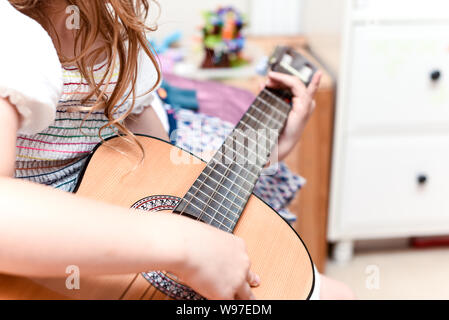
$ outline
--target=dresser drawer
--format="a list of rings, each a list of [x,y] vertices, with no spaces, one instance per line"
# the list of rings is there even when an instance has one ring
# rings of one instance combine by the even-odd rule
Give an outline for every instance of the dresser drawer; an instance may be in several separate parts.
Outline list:
[[[449,136],[437,138],[432,137],[422,138],[400,137],[396,138],[382,137],[371,137],[349,138],[342,176],[336,193],[339,200],[339,216],[337,229],[344,235],[365,238],[379,235],[418,234],[424,234],[432,230],[436,230],[449,232]]]
[[[354,131],[373,130],[395,130],[420,128],[425,129],[448,129],[449,117],[449,25],[392,25],[358,26],[353,29],[352,52],[353,56],[349,60],[349,80],[345,90],[346,98],[345,107],[349,109],[346,130]]]

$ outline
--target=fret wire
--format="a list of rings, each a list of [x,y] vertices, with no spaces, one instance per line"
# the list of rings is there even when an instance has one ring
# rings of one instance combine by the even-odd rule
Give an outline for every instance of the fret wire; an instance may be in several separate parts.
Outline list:
[[[284,124],[282,126],[283,128],[288,118],[289,114],[291,110],[291,106],[286,103],[278,97],[276,96],[265,88],[257,98],[258,98],[258,100],[262,101],[264,105],[268,106],[270,110],[274,110],[280,114],[281,114],[281,119],[280,117],[279,121]],[[279,101],[277,103],[279,107],[283,107],[286,109],[283,115],[277,108],[273,107],[275,100]],[[262,98],[263,93],[269,96],[263,100]]]
[[[240,166],[239,172],[237,173],[231,169],[234,164],[230,165],[229,169],[235,176],[234,182],[227,176],[219,173],[222,177],[221,181],[219,182],[210,176],[208,177],[217,183],[217,190],[215,192],[206,182],[204,185],[218,194],[223,198],[220,203],[211,196],[210,195],[210,199],[219,205],[214,212],[213,220],[218,220],[216,215],[222,216],[222,220],[219,221],[222,225],[225,219],[230,220],[228,216],[230,212],[232,217],[236,217],[237,221],[232,221],[233,227],[236,224],[240,215],[236,215],[231,209],[231,207],[235,207],[239,211],[244,208],[237,206],[235,200],[239,198],[242,202],[243,206],[247,203],[250,194],[246,193],[246,198],[244,199],[239,195],[242,190],[242,186],[236,184],[238,178],[242,179],[246,184],[249,174],[255,175],[251,172],[245,169],[246,175],[245,180],[241,178],[244,167]],[[231,183],[231,186],[228,188],[222,184],[224,178]],[[224,195],[219,192],[220,186],[225,190],[226,194]],[[228,201],[231,205],[229,208],[224,205],[225,201]],[[238,189],[237,193],[232,190],[232,186],[237,187]],[[220,208],[225,208],[226,214],[220,212]],[[229,197],[230,193],[233,197],[232,201]],[[258,180],[254,178],[255,182]],[[204,194],[206,193],[199,190]],[[204,203],[201,199],[199,200]],[[195,188],[197,186],[192,186]]]
[[[255,130],[254,129],[250,127],[245,123],[240,123],[249,129],[251,130]],[[247,138],[252,142],[255,144],[258,144],[258,142],[257,142],[251,138],[249,137],[244,137]],[[263,146],[259,146],[257,147],[262,147],[266,153],[270,153],[272,151],[270,151],[264,147]],[[253,153],[255,152],[250,149],[247,149],[253,152]],[[275,143],[274,141],[270,141],[271,143]],[[242,145],[241,143],[238,144]]]
[[[228,178],[230,177],[225,176],[221,173],[217,171],[216,171],[219,175],[224,177],[228,181],[232,183],[234,183],[237,181],[233,181]],[[251,183],[236,174],[234,171],[232,171],[236,176],[242,180],[243,180],[243,183],[249,183],[249,184]],[[244,169],[253,175],[254,178],[256,178],[256,175],[252,172],[245,168],[242,169]],[[220,165],[227,170],[228,168],[223,164],[219,162],[218,165]],[[224,156],[232,161],[233,160],[225,155],[222,155]],[[232,162],[231,165],[233,164]]]
[[[197,189],[198,189],[198,191],[205,195],[209,197],[211,195],[209,195],[197,187],[193,185],[192,188]],[[216,200],[212,198],[212,202],[213,201],[219,205],[220,206],[222,205]],[[234,213],[231,211],[230,211],[233,216],[237,218],[239,218],[239,216]],[[238,207],[234,205],[236,204],[230,204],[233,206],[238,209]],[[226,197],[220,194],[224,199]],[[231,221],[235,223],[235,221],[229,220]]]
[[[290,106],[284,101],[280,98],[275,95],[265,88],[261,91],[264,93],[270,96],[271,98],[282,106],[287,108],[287,110],[290,110]]]
[[[279,126],[273,129],[281,130],[284,126],[287,120],[288,116],[284,115],[277,110],[269,106],[271,105],[267,103],[263,103],[256,101],[254,105],[259,113],[263,113],[267,114],[277,122]],[[272,110],[274,110],[277,112],[272,112]]]
[[[239,198],[241,199],[239,200],[246,201],[245,199],[236,194],[231,190],[228,188],[224,186],[221,186],[225,189],[230,191]],[[207,176],[203,171],[200,175],[200,176],[203,175],[217,183],[218,186],[219,184],[219,182],[210,176]],[[212,189],[213,190],[215,190],[210,187],[211,186],[207,186],[207,184],[204,184],[208,187]]]
[[[234,216],[236,216],[235,212],[234,212],[225,206],[224,207],[224,202],[226,201],[230,202],[231,206],[232,208],[232,206],[239,210],[239,211],[244,208],[235,204],[235,200],[239,197],[243,205],[247,203],[250,193],[246,193],[245,198],[246,199],[243,199],[231,190],[232,188],[233,187],[229,188],[225,188],[227,191],[225,195],[219,193],[222,198],[220,205],[220,207],[223,207],[226,211],[231,213]],[[247,182],[248,176],[248,174],[245,180],[241,177],[242,175],[242,170],[241,168],[239,173],[236,173],[232,168],[231,170],[232,166],[231,164],[230,170],[234,173],[236,177],[234,181],[232,181],[229,177],[225,176],[226,180],[236,187],[238,187],[240,191],[241,191],[243,187],[238,184],[236,184],[238,178],[243,180],[243,181]],[[234,197],[233,201],[228,197],[231,192]],[[251,185],[251,190],[254,186],[254,181]],[[239,219],[240,215],[238,215]]]
[[[266,89],[264,89],[259,96],[261,101],[265,101],[267,105],[270,105],[272,110],[273,109],[283,113],[283,117],[286,121],[291,110],[291,106],[290,105],[286,103],[278,97],[275,96],[270,92]],[[272,107],[275,106],[277,107]]]
[[[216,220],[206,212],[205,212],[200,208],[191,202],[194,196],[190,194],[190,195],[192,198],[190,201],[189,206],[192,206],[199,210],[200,210],[201,216],[205,215],[212,219],[212,221],[215,221],[219,223],[224,227],[228,229],[228,231],[231,231],[232,233],[232,230],[221,222],[217,220]],[[219,215],[225,216],[220,213],[215,209],[214,208],[209,206],[208,208],[210,208],[215,211],[219,213]],[[199,201],[203,204],[203,203],[207,205],[208,204],[198,198],[195,199]],[[226,217],[227,219],[233,223],[236,223],[234,222]]]
[[[237,197],[242,201],[246,201],[245,197],[246,197],[250,194],[247,192],[245,192],[246,188],[241,187],[237,185],[235,185],[235,181],[233,181],[228,177],[217,171],[212,171],[214,169],[209,166],[205,168],[212,170],[211,171],[208,175],[203,171],[200,175],[200,177],[203,176],[207,179],[207,178],[211,180],[217,184],[217,187],[220,186],[228,192],[230,192]],[[239,188],[235,192],[229,188],[224,185],[221,185],[220,182],[210,175],[212,172],[216,173],[218,175],[223,179],[224,179],[232,184],[230,185],[234,185]],[[213,191],[216,190],[210,186],[206,183],[204,185]],[[238,177],[245,181],[249,183],[248,181],[240,177]],[[243,198],[240,193],[241,192],[243,192]],[[219,195],[223,196],[222,194]]]
[[[243,167],[241,166],[240,165],[240,170],[238,174],[239,176],[243,173],[242,172]],[[257,176],[253,185],[254,186],[257,181],[257,180],[259,176]],[[234,195],[234,199],[231,201],[229,202],[233,203],[235,201],[236,197]],[[248,175],[249,171],[247,171],[247,174],[245,178],[246,180],[248,179]],[[246,205],[247,200],[244,202]],[[248,197],[249,199],[249,196]]]
[[[264,88],[261,92],[261,94],[267,95],[269,99],[272,99],[270,100],[279,104],[283,103],[285,101],[283,101],[266,88]]]
[[[197,206],[192,203],[193,198],[197,198],[196,199],[203,203],[204,202],[200,199],[196,197],[196,195],[200,189],[198,187],[196,193],[191,195],[190,190],[189,190],[184,198],[184,200],[187,195],[190,195],[190,200],[185,204],[183,209],[181,211],[180,215],[182,216],[188,206],[192,206],[198,209],[199,211],[199,217],[197,217],[197,220],[200,220],[204,215],[204,214],[212,219],[212,223],[215,219],[218,222],[232,233],[233,229],[231,229],[222,223],[224,220],[223,218],[222,222],[219,221],[214,218],[216,216],[216,212],[215,211],[214,217],[212,217],[203,209],[209,206],[205,202],[205,207],[202,209],[198,208]],[[226,218],[232,223],[233,227],[235,226],[235,222],[234,222],[227,217]],[[205,184],[205,180],[201,183],[200,187]],[[201,172],[200,176],[204,174],[204,170],[203,172]],[[215,181],[216,180],[210,177],[208,178],[210,178]],[[216,211],[213,207],[211,207],[212,209]],[[244,202],[248,200],[243,200]],[[192,186],[190,189],[192,189],[193,185]],[[210,195],[209,198],[211,198]],[[220,215],[222,215],[221,212]]]
[[[263,148],[266,154],[267,153],[271,152],[271,151],[262,146],[258,146],[259,142],[258,142],[253,139],[248,135],[246,135],[246,136],[242,134],[238,131],[233,132],[236,133],[240,133],[242,137],[249,140],[257,146]],[[246,146],[241,143],[237,138],[236,140],[233,140],[242,146],[246,148],[247,148]],[[250,127],[245,123],[240,123],[246,126],[249,130],[254,130],[254,129]],[[251,149],[247,149],[250,151],[254,153],[256,153]]]
[[[246,201],[246,199],[245,198],[250,194],[244,191],[247,189],[238,188],[240,189],[236,192],[235,192],[231,189],[225,186],[221,186],[225,191],[229,191],[230,192],[237,197],[242,201]],[[219,186],[220,186],[219,181],[218,181],[210,176],[209,176],[202,174],[209,178]],[[206,183],[205,186],[212,190],[215,190]],[[243,198],[240,194],[241,191],[243,191]],[[227,178],[228,181],[232,183],[232,180],[231,180]]]
[[[248,136],[247,138],[252,141],[255,145],[259,145],[259,144]],[[247,146],[241,144],[237,139],[237,143],[245,148]],[[276,109],[271,108],[271,109],[276,111],[283,116],[285,116],[280,113],[281,112]],[[251,149],[246,148],[248,149],[246,150],[248,150],[255,154],[255,152]],[[251,129],[246,123],[244,123],[242,124]],[[262,100],[267,106],[271,106],[269,104]],[[264,147],[262,148],[268,153],[268,150]],[[260,110],[256,110],[260,113],[265,116]],[[268,119],[270,123],[273,119]],[[272,145],[273,143],[274,145],[274,141],[270,141]],[[254,173],[250,172],[251,174],[255,176]],[[256,121],[260,121],[259,119],[255,119]],[[247,168],[243,168],[243,167],[239,170],[245,169]],[[226,155],[224,156],[229,159]],[[270,95],[271,96],[272,96],[271,92]],[[257,105],[254,106],[258,107]],[[280,123],[277,121],[276,121],[276,122]],[[284,119],[283,121],[285,121]],[[268,156],[268,154],[266,155]],[[245,170],[247,171],[249,170]],[[270,152],[271,154],[271,151]]]
[[[287,104],[282,100],[269,91],[265,87],[255,99],[260,101],[271,110],[273,110],[282,116],[279,120],[284,124],[279,129],[276,135],[276,141],[269,139],[270,146],[270,150],[273,149],[278,139],[280,134],[280,130],[282,129],[286,122],[290,111],[291,110],[291,106]],[[286,110],[285,115],[273,105],[277,102],[280,108],[284,107]],[[267,96],[265,99],[262,98],[264,94]],[[244,124],[245,126],[249,126],[245,123]],[[271,152],[267,156],[268,158],[271,153]],[[272,118],[275,118],[274,114]],[[258,107],[262,107],[260,106],[256,105]],[[271,123],[271,119],[269,123]]]
[[[235,172],[233,173],[237,176],[236,177],[233,183],[228,177],[225,178],[233,184],[236,185],[237,178],[241,177],[242,176],[242,172],[245,168],[246,174],[246,176],[244,180],[248,181],[248,174],[252,174],[253,175],[255,179],[254,183],[253,184],[252,182],[253,188],[259,177],[259,175],[256,175],[242,166],[240,166],[239,174],[235,174]],[[227,198],[230,203],[235,203],[236,198],[237,200],[237,195],[233,192],[230,189],[226,188],[228,191],[226,195],[226,196],[221,195],[223,196],[223,198],[221,206],[223,207],[229,212],[230,210],[223,206],[225,199],[226,201]],[[234,195],[234,199],[232,201],[228,199],[229,192],[230,192]],[[245,206],[247,202],[250,195],[249,193],[243,203]],[[233,171],[231,168],[235,163],[233,165],[231,161],[231,165],[228,169],[232,172]],[[229,158],[225,155],[225,157]]]
[[[234,182],[226,176],[224,176],[225,179],[235,185],[237,181],[237,177],[238,178],[248,183],[248,176],[250,173],[253,177],[253,180],[257,181],[257,180],[259,176],[239,165],[240,169],[239,173],[235,173],[237,172],[230,170],[235,174],[236,178]],[[236,199],[237,197],[241,200],[245,202],[248,200],[244,199],[235,193],[230,189],[226,187],[223,188],[226,189],[228,193],[231,192],[234,196]],[[242,174],[241,174],[244,169],[246,172],[246,177],[242,179]],[[214,178],[210,177],[212,180],[218,183]],[[224,155],[226,158],[231,160],[233,159],[231,159],[225,155]],[[222,176],[224,175],[218,172],[217,173]],[[240,190],[242,190],[242,187],[239,187]],[[205,185],[210,188],[207,184]],[[254,184],[254,181],[253,183],[250,184]]]
[[[268,102],[271,100],[265,99],[261,96],[263,95],[261,94],[256,97],[256,102],[259,102],[268,107],[269,107],[269,110],[272,111],[276,112],[280,117],[285,119],[287,116],[286,112],[280,110],[274,105]]]
[[[228,159],[231,160],[231,165],[229,168],[224,166],[222,163],[217,163],[220,165],[235,174],[235,180],[233,181],[227,176],[220,173],[220,172],[216,171],[222,178],[221,180],[225,179],[230,182],[234,186],[239,188],[238,194],[242,191],[242,187],[236,184],[238,179],[244,180],[244,183],[248,183],[248,175],[250,174],[254,177],[252,185],[257,181],[259,175],[256,175],[242,166],[239,166],[240,170],[238,174],[233,170],[231,169],[232,165],[233,160],[226,155],[222,153],[221,148],[216,154],[221,154]],[[245,204],[248,199],[244,199],[235,193],[230,189],[224,186],[222,187],[226,190],[228,194],[224,195],[218,192],[222,198],[219,209],[222,206],[227,212],[231,212],[234,217],[236,214],[223,205],[226,200],[227,200],[238,209],[235,205],[235,199],[240,198]],[[246,179],[241,178],[243,169],[247,172]],[[234,196],[234,200],[230,201],[228,196],[230,192]],[[221,184],[218,182],[213,178],[209,176],[210,179],[217,182],[217,184]],[[215,199],[211,198],[214,202],[219,203]],[[205,184],[208,188],[213,189],[206,184]],[[249,193],[245,195],[249,198]]]
[[[226,166],[226,169],[225,174],[221,176],[220,182],[218,182],[216,190],[214,190],[212,195],[208,198],[210,198],[205,205],[203,209],[204,211],[213,199],[214,195],[218,193],[219,194],[223,197],[222,203],[219,208],[222,207],[228,212],[230,211],[229,209],[223,206],[224,200],[227,198],[225,197],[219,193],[220,185],[222,185],[224,179],[228,179],[226,176],[226,172],[228,169]],[[246,203],[249,197],[249,194],[244,201],[243,199],[243,203]],[[218,213],[219,211],[217,210],[215,211],[213,219],[215,219],[217,211]],[[232,183],[231,181],[231,184],[230,189],[234,183],[234,187],[236,182]],[[229,220],[229,218],[227,218],[227,214],[226,215],[220,214],[225,217]],[[214,169],[217,165],[217,162],[214,166]],[[236,222],[233,222],[233,223],[235,227]],[[241,190],[237,191],[240,193]],[[229,192],[229,190],[227,194],[228,196]],[[224,219],[224,217],[222,221],[223,223]],[[232,167],[232,163],[231,161],[231,165]],[[217,171],[215,170],[215,172],[219,172]]]
[[[225,145],[223,145],[227,148],[231,148],[231,151],[237,153],[242,152],[246,150],[251,152],[253,154],[259,159],[257,160],[264,160],[257,157],[259,156],[257,152],[252,149],[249,148],[243,144],[237,139],[234,142],[243,148],[243,150],[239,149],[237,150],[233,150],[231,146]],[[235,161],[236,160],[229,158],[224,152],[222,147],[218,152],[217,150],[216,156],[213,158],[220,156],[220,155],[224,156],[231,161],[231,163]],[[265,152],[265,154],[269,153],[268,150],[261,146],[260,146]],[[256,144],[256,142],[252,140],[250,141]],[[225,150],[226,152],[229,150]]]
[[[238,175],[236,175],[236,180],[241,174],[243,169],[247,169],[242,166],[240,166],[240,170]],[[245,170],[248,172],[246,178],[247,180],[248,178],[248,173],[254,174],[253,173],[248,171],[249,170]],[[223,197],[223,199],[222,204],[226,198],[227,197]],[[260,175],[258,175],[255,182],[257,182],[257,180],[259,176]],[[235,202],[235,198],[234,196],[234,200]],[[233,201],[230,202],[233,203]],[[271,119],[270,122],[272,121]],[[231,166],[232,168],[232,163]],[[226,155],[225,156],[226,158]]]
[[[259,127],[257,128],[259,129],[264,129],[268,130],[273,128],[270,128],[265,125],[265,124],[253,116],[249,113],[247,113],[246,112],[245,117],[249,117],[259,125],[261,126]]]
[[[254,109],[259,113],[266,117],[268,120],[268,114],[270,114],[270,112],[268,111],[273,110],[274,110],[280,114],[281,114],[281,117],[282,118],[276,118],[273,114],[272,117],[280,128],[269,128],[266,126],[264,127],[268,129],[279,130],[283,127],[284,127],[286,119],[286,116],[280,113],[280,111],[274,108],[266,102],[264,104],[271,108],[270,109],[270,110],[261,110],[261,106],[259,106],[255,103],[254,102],[252,106],[248,112],[249,112]],[[255,129],[251,127],[246,123],[245,119],[242,119],[242,120],[239,125],[244,125],[249,128],[253,130],[255,130]],[[259,119],[256,119],[249,113],[244,116],[248,116],[256,121],[256,124],[261,122],[260,121]],[[264,114],[263,111],[267,111],[267,114]],[[258,97],[262,102],[263,100]]]
[[[218,189],[212,191],[212,194],[208,197],[209,199],[205,202],[201,201],[201,198],[200,201],[205,204],[204,205],[201,211],[204,212],[208,212],[206,211],[209,206],[210,209],[211,200],[213,200],[214,195],[218,192],[219,188],[216,188]],[[213,208],[215,212],[214,213],[213,218],[212,216],[212,221],[216,219],[216,212],[219,211],[214,208]],[[203,215],[201,212],[200,216],[200,220],[203,216]],[[220,222],[221,224],[224,220],[223,218],[222,222]]]
[[[220,173],[221,178],[219,182],[217,182],[217,187],[213,192],[213,193],[209,198],[203,209],[204,211],[210,203],[214,196],[214,194],[219,193],[220,185],[221,185],[224,178],[225,178],[227,179],[226,175],[226,171],[224,176]],[[215,163],[213,168],[210,168],[211,171],[209,173],[210,178],[215,181],[216,180],[211,177],[211,172],[213,171],[216,166],[218,162],[216,163]],[[226,146],[226,143],[227,139],[226,139],[223,145]],[[247,200],[246,198],[246,200],[242,199],[244,204]],[[228,189],[224,186],[221,187],[223,187],[226,189]],[[232,184],[231,182],[231,187],[229,188],[232,188]],[[225,210],[229,211],[229,210],[225,208]],[[215,218],[216,214],[216,212],[214,215]],[[203,173],[205,170],[201,173],[203,174]],[[201,216],[200,214],[200,218],[201,220]],[[237,191],[240,192],[241,190]],[[216,169],[215,172],[217,172]],[[205,180],[203,183],[204,184]]]
[[[235,195],[233,201],[230,201],[228,197],[229,197],[229,193],[230,189],[229,189],[226,194],[227,195],[222,195],[220,194],[222,197],[223,198],[218,208],[223,207],[227,212],[231,212],[232,215],[235,216],[235,213],[233,212],[228,208],[224,206],[224,201],[227,200],[231,203],[231,206],[235,205],[236,196]],[[247,202],[250,195],[248,195],[244,198],[247,198],[243,201],[243,205],[245,205]],[[237,217],[237,221],[234,222],[233,228],[234,228],[240,217],[240,213]],[[236,207],[239,211],[241,214],[241,210],[244,208],[238,208],[236,205]],[[235,181],[234,183],[229,179],[225,176],[229,181],[231,181],[231,185],[234,184],[235,186]],[[232,187],[233,186],[229,187],[232,188]],[[224,220],[225,219],[221,220],[224,221]]]
[[[261,147],[265,153],[269,153],[270,151],[264,147],[262,146],[258,146],[258,142],[252,139],[251,137],[247,136],[242,136],[246,138],[253,143],[259,147]],[[245,147],[238,139],[237,138],[236,142]],[[248,149],[248,150],[254,152],[252,153],[256,153],[251,149]],[[245,125],[247,126],[246,123]]]
[[[272,129],[270,128],[269,128],[262,122],[258,119],[254,117],[254,116],[250,114],[249,109],[248,111],[244,116],[242,120],[243,121],[249,123],[249,120],[251,120],[255,122],[254,128],[255,130],[260,129]],[[250,118],[245,120],[245,117]]]
[[[272,94],[267,90],[266,89],[260,93],[260,97],[264,99],[263,100],[267,101],[269,104],[274,105],[283,112],[288,113],[288,112],[290,109],[290,107],[282,101],[279,100],[279,98],[273,98]]]
[[[200,210],[200,219],[203,214],[205,214],[209,217],[218,222],[227,229],[232,232],[232,230],[225,225],[214,218],[217,213],[223,217],[223,222],[225,217],[227,220],[231,221],[228,217],[224,215],[217,210],[216,211],[213,207],[209,207],[211,208],[215,211],[214,216],[214,217],[211,217],[204,209],[208,207],[210,202],[210,200],[206,203],[202,200],[199,198],[196,200],[202,202],[200,203],[205,203],[205,207],[202,209],[198,208],[195,204],[191,203],[191,202],[197,193],[198,191],[194,195],[188,192],[188,194],[190,194],[191,198],[189,202],[188,202],[186,206],[190,205],[189,204],[195,207]],[[271,97],[274,97],[274,99],[280,101],[282,106],[285,106],[285,103],[271,93],[264,89],[263,91]],[[241,198],[240,196],[236,194],[231,190],[223,186],[224,189],[228,190],[228,195],[230,191],[234,196],[234,201],[237,197],[241,199],[246,203],[247,199],[246,200]],[[262,127],[268,128],[258,119],[249,114],[246,115],[248,115],[256,121],[256,123],[262,124]],[[218,192],[219,188],[219,187],[213,192],[219,193],[223,198],[223,203],[226,198]],[[242,166],[240,166],[240,173],[243,169],[247,169]],[[255,176],[254,173],[251,172],[247,170],[247,176],[248,178],[248,173],[250,173]],[[224,177],[229,180],[224,174],[220,176]],[[217,182],[216,180],[211,177],[208,178],[212,179],[212,180]],[[220,183],[218,181],[217,186],[220,186]],[[238,143],[244,147],[246,147],[239,142]],[[205,175],[203,171],[200,175]],[[204,184],[205,180],[201,183]],[[246,123],[245,126],[249,126]],[[240,176],[236,175],[236,178]],[[216,201],[211,197],[212,200]],[[234,181],[234,185],[235,183],[237,181]],[[272,119],[270,119],[271,123]],[[247,149],[251,151],[253,150]],[[232,163],[231,166],[232,168]],[[181,214],[182,216],[182,211]],[[236,222],[231,222],[234,223]]]
[[[216,153],[219,154],[220,154],[225,157],[231,161],[231,166],[233,161],[234,163],[235,161],[235,160],[230,158],[226,155],[225,155],[221,150]],[[242,169],[243,169],[251,174],[256,178],[258,177],[252,172],[246,168],[242,166],[241,165]],[[255,154],[257,155],[256,153],[251,150],[249,151],[251,151]],[[242,145],[241,142],[240,145]]]
[[[226,198],[227,200],[229,193],[229,191],[226,195],[226,197],[223,197],[222,204],[220,205],[224,207],[223,205]],[[240,209],[243,211],[243,209],[247,202],[250,196],[249,194],[246,200],[246,202],[245,200],[243,204],[245,205]],[[228,200],[230,203],[234,203],[234,202],[236,199],[235,195],[234,198],[232,201],[228,199]],[[238,222],[237,220],[236,224]],[[241,173],[240,171],[239,174]],[[228,211],[229,213],[229,210]],[[239,216],[240,218],[240,215]]]
[[[241,198],[238,196],[233,192],[230,189],[226,188],[224,188],[228,190],[226,196],[221,195],[223,196],[222,205],[224,202],[227,198],[230,203],[235,203],[235,201],[237,198],[237,197]],[[234,199],[232,201],[229,199],[228,198],[228,196],[230,192],[234,195]],[[241,172],[243,168],[244,167],[240,166],[240,170],[237,176],[236,174],[236,177],[238,177],[240,176],[242,172]],[[251,194],[248,194],[247,199],[244,200],[243,203],[246,204],[250,195]],[[245,178],[247,181],[248,177],[248,173],[252,173],[248,171],[247,172],[247,176]],[[235,181],[233,182],[229,179],[228,179],[230,182],[235,184]],[[228,210],[227,210],[228,212],[230,211]],[[231,166],[232,168],[232,163]]]
[[[269,118],[271,118],[277,125],[282,128],[283,127],[283,123],[279,122],[276,118],[273,117],[269,117],[271,116],[270,115],[265,113],[257,108],[253,108],[250,110],[255,110],[269,120]]]
[[[192,194],[188,192],[186,195],[192,196],[189,204],[188,205],[188,206],[192,206],[199,210],[200,210],[201,215],[205,214],[207,217],[211,218],[212,221],[215,221],[221,224],[225,227],[228,227],[222,223],[218,220],[215,220],[211,215],[206,212],[203,213],[201,209],[193,203],[191,202],[193,199],[194,198],[202,204],[204,204],[204,201]],[[235,223],[234,221],[228,218],[227,218],[230,222]],[[211,207],[209,208],[211,208],[216,211],[215,208]]]
[[[280,113],[280,119],[278,116],[278,120],[277,118],[273,113],[272,115],[273,119],[276,119],[279,121],[279,127],[281,128],[278,128],[276,136],[276,140],[277,140],[280,134],[280,130],[284,127],[287,120],[288,114],[286,115],[282,114],[277,108],[275,108],[270,104],[262,99],[261,99],[259,95],[257,98],[264,103],[264,105],[268,107],[269,110],[267,110],[261,106],[257,106],[257,104],[255,104],[258,108],[262,109],[261,111],[257,110],[260,112],[265,112],[269,113],[272,110],[276,111],[279,115]],[[269,141],[270,143],[270,151],[273,148],[276,141]]]
[[[259,147],[263,148],[267,155],[268,156],[271,151],[269,153],[268,151],[265,147],[261,146],[258,142],[253,140],[250,136],[246,137],[248,139],[252,142]],[[248,148],[237,140],[236,142],[241,146],[252,153],[256,155],[259,161],[260,161],[260,157],[254,152],[254,150]],[[243,125],[251,130],[253,130],[253,128],[249,127],[247,123],[242,122]],[[272,146],[275,142],[276,141],[274,141],[269,141]],[[229,159],[230,158],[225,155],[225,157]],[[261,112],[258,109],[259,113]],[[259,121],[258,119],[255,120]]]
[[[262,99],[261,95],[260,95],[256,97],[256,101],[259,101],[270,108],[270,110],[272,110],[279,114],[282,118],[286,119],[287,117],[288,116],[277,109],[277,108],[270,104],[266,101],[263,99]]]
[[[257,96],[253,104],[251,109],[255,106],[258,112],[263,112],[269,115],[275,119],[279,121],[279,122],[283,127],[283,124],[286,120],[288,116],[288,110],[284,112],[279,110],[275,104],[272,104],[270,100],[262,98],[262,95],[258,95],[260,96]]]
[[[234,222],[233,228],[234,228],[238,221],[240,217],[241,212],[243,208],[242,207],[235,204],[235,199],[236,201],[237,197],[241,199],[242,201],[243,206],[247,203],[250,196],[251,195],[247,193],[245,196],[245,199],[243,199],[231,190],[233,185],[239,188],[239,194],[242,189],[242,187],[237,185],[231,180],[226,176],[224,176],[227,180],[231,182],[231,187],[229,188],[224,188],[227,190],[226,195],[219,193],[222,198],[222,200],[220,204],[219,203],[219,208],[221,207],[225,209],[226,211],[231,213],[232,216],[236,216],[238,220]],[[230,203],[231,203],[231,207],[234,206],[239,212],[240,213],[236,215],[233,211],[223,205],[226,200]],[[231,201],[229,198],[229,194],[230,192],[234,195],[234,199]]]

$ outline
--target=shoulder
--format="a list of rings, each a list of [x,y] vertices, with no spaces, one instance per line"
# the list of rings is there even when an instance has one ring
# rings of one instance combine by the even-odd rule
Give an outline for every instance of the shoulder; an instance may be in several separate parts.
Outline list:
[[[54,118],[56,106],[62,91],[62,70],[56,50],[50,37],[43,27],[34,20],[16,10],[7,0],[0,0],[0,41],[2,41],[0,53],[0,95],[10,100],[17,108],[23,119],[21,124],[20,133],[26,134],[39,132],[51,124]]]
[[[160,67],[155,65],[151,58],[147,55],[143,49],[139,51],[137,70],[137,77],[135,89],[136,98],[135,105],[138,114],[142,107],[151,105],[155,98],[155,90],[160,86],[161,78],[158,72],[158,68],[160,71]]]
[[[153,61],[146,53],[142,48],[139,53],[138,60],[138,75],[137,80],[138,88],[140,92],[145,92],[149,90],[153,87],[157,87],[160,83],[157,82],[162,79],[158,79],[159,75],[157,70],[160,70],[160,66],[155,64],[159,63],[157,61],[153,62]]]

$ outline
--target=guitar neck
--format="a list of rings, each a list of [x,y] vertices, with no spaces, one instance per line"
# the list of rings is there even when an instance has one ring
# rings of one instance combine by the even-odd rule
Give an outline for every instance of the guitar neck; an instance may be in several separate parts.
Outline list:
[[[223,144],[176,208],[175,212],[190,216],[227,232],[233,231],[260,176],[263,169],[267,164],[290,112],[291,106],[284,100],[288,95],[284,92],[265,88],[258,96],[230,135]]]

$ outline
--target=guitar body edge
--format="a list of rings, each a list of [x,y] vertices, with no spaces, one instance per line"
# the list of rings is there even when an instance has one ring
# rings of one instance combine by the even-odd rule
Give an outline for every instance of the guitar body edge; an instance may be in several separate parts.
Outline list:
[[[119,137],[110,138],[103,144],[98,146],[86,164],[77,187],[77,195],[129,208],[145,209],[149,212],[138,210],[135,214],[150,214],[155,209],[171,214],[171,208],[176,205],[176,199],[181,199],[206,166],[205,162],[191,154],[162,140],[146,136],[137,136],[145,150],[145,160],[138,166],[142,156],[140,149]],[[252,290],[258,300],[295,300],[308,299],[313,291],[315,280],[313,265],[309,254],[304,244],[293,228],[278,214],[254,195],[250,199],[238,223],[234,233],[245,240],[252,265],[252,270],[261,276],[261,286]],[[59,299],[63,298],[90,299],[170,299],[177,296],[165,291],[163,285],[158,289],[149,282],[160,283],[160,277],[169,284],[174,278],[162,273],[148,273],[142,274],[107,276],[83,278],[81,273],[81,290],[66,290],[65,279],[41,280],[37,281],[0,275],[0,283],[7,283],[8,287],[0,286],[0,299]]]

